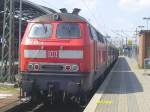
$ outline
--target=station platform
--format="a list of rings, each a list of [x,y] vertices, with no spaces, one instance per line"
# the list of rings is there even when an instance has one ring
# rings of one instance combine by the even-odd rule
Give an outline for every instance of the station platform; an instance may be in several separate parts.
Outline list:
[[[91,100],[85,109],[84,112],[150,112],[150,75],[148,74],[144,74],[145,70],[139,69],[135,60],[125,57],[119,57],[118,61],[116,63],[107,77],[103,83],[92,98]]]

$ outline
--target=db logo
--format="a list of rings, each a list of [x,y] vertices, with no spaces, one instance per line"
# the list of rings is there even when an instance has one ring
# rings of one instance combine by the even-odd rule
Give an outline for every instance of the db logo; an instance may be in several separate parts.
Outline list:
[[[58,56],[58,51],[47,51],[47,57],[50,58],[57,58]]]

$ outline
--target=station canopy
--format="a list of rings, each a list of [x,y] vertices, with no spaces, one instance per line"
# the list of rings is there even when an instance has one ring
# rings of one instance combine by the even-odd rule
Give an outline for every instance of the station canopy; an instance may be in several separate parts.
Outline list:
[[[38,5],[27,0],[23,0],[23,6],[21,7],[23,7],[22,11],[23,9],[22,17],[23,25],[22,23],[23,33],[27,22],[27,21],[43,15],[54,13],[56,12],[56,11],[50,8],[39,5]],[[14,0],[14,8],[15,12],[14,10],[15,14],[14,12],[15,16],[14,14],[15,22],[15,32],[16,34],[14,35],[18,34],[18,25],[19,27],[18,23],[20,11],[19,6],[20,8],[20,0]],[[0,0],[0,36],[2,36],[3,23],[4,9],[4,0]]]

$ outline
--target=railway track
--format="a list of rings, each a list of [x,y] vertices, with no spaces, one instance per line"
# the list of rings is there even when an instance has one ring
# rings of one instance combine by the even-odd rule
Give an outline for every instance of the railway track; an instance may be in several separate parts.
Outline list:
[[[17,101],[10,104],[0,109],[0,112],[82,112],[88,103],[95,92],[95,90],[93,90],[90,95],[88,99],[88,101],[86,105],[84,106],[82,106],[76,103],[70,101],[68,104],[58,103],[60,104],[50,104],[50,101],[49,103],[45,105],[43,102],[38,104],[32,103],[31,101],[27,102],[23,102]]]
[[[61,112],[59,111],[66,112],[82,112],[83,110],[83,108],[82,108],[78,105],[74,103],[64,104],[56,104],[44,105],[44,103],[36,104],[34,104],[30,102],[26,103],[15,102],[12,104],[2,108],[1,110],[0,108],[0,112],[50,112],[48,111],[55,112]]]

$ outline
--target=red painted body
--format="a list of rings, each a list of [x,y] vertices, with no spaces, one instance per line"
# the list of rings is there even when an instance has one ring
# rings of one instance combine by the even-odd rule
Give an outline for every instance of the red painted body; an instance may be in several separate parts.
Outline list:
[[[43,59],[34,59],[24,58],[24,56],[25,55],[21,55],[21,71],[27,71],[27,67],[28,63],[32,61],[33,62],[39,62],[62,63],[75,63],[79,64],[80,68],[80,72],[88,72],[93,67],[90,67],[91,63],[89,60],[88,62],[86,61],[93,57],[89,57],[89,55],[85,55],[90,53],[88,47],[89,49],[90,44],[85,44],[89,41],[88,38],[84,38],[87,37],[85,31],[86,30],[84,26],[85,26],[85,23],[80,23],[80,26],[82,34],[80,38],[81,39],[58,39],[56,36],[56,28],[58,23],[59,25],[59,22],[55,23],[55,22],[50,24],[54,25],[53,26],[53,31],[52,36],[46,39],[29,39],[27,35],[28,35],[30,30],[29,30],[33,23],[29,23],[29,24],[27,28],[27,32],[26,32],[22,41],[21,48],[21,54],[23,54],[23,53],[25,49],[30,50],[46,50],[47,52],[50,51],[57,51],[57,52],[62,49],[65,50],[82,50],[84,53],[84,58],[82,59],[61,59],[57,57],[51,57],[53,58],[47,56],[47,58]],[[34,43],[36,44],[33,44]]]
[[[30,29],[34,23],[31,22],[27,27],[27,29],[24,35],[21,45],[21,71],[25,72],[26,71],[28,70],[28,63],[32,61],[33,62],[41,62],[60,63],[77,63],[80,67],[80,72],[90,72],[96,70],[96,68],[100,65],[105,64],[107,60],[107,51],[106,44],[104,43],[97,42],[93,40],[89,37],[88,32],[87,24],[83,22],[77,24],[80,24],[81,34],[82,34],[80,38],[78,39],[58,39],[56,36],[56,28],[58,23],[59,25],[59,22],[51,22],[51,23],[53,26],[53,31],[52,36],[46,39],[32,39],[28,38],[29,33]],[[43,59],[35,59],[25,58],[24,55],[24,50],[46,50],[47,52],[50,51],[58,51],[63,48],[63,50],[82,50],[83,52],[83,59],[61,59],[57,57],[50,58],[47,54],[47,58]],[[95,62],[94,60],[95,58]]]

